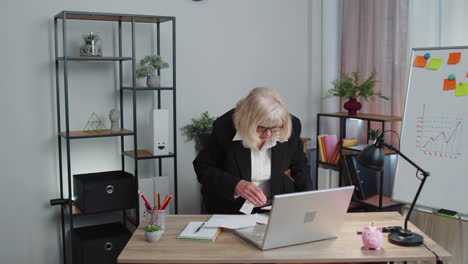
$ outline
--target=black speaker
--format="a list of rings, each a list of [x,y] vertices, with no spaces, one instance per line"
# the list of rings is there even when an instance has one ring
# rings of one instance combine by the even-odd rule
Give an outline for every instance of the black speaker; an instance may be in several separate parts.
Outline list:
[[[131,232],[120,223],[109,223],[111,224],[106,224],[73,229],[73,263],[80,264],[101,264],[116,263],[117,257],[125,246],[131,236]]]
[[[344,173],[348,175],[349,183],[355,186],[354,197],[359,200],[364,200],[378,194],[378,173],[372,171],[358,164],[355,155],[343,155],[342,162],[343,167],[344,165]]]
[[[85,215],[86,214],[125,209],[136,208],[137,191],[133,175],[127,172],[119,170],[121,171],[111,171],[95,173],[91,173],[74,175],[75,185],[74,183],[76,199],[75,203]]]

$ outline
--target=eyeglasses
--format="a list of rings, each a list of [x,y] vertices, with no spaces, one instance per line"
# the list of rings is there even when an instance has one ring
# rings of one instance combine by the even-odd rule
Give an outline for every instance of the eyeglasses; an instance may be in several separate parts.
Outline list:
[[[281,127],[271,127],[257,126],[257,133],[264,133],[269,130],[272,133],[276,133],[282,130],[283,129],[282,125]]]

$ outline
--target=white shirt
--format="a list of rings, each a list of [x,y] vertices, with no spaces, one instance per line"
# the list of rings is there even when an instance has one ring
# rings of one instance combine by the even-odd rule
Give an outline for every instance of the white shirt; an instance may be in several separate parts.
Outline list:
[[[270,190],[271,168],[271,148],[277,145],[277,141],[275,137],[271,137],[266,140],[263,146],[260,150],[256,148],[257,149],[250,149],[251,157],[251,182],[258,186],[263,192],[268,199],[270,199]],[[232,141],[241,141],[242,139],[241,135],[237,132]],[[235,196],[236,198],[239,196]]]

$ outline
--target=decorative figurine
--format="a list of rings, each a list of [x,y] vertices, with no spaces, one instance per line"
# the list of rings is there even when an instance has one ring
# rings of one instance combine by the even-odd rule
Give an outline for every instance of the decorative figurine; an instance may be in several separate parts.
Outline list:
[[[83,35],[83,44],[80,48],[80,56],[87,57],[101,57],[103,56],[102,51],[102,42],[100,36],[94,32],[90,32],[88,33]]]
[[[116,109],[111,109],[109,113],[109,117],[111,122],[111,132],[116,132],[120,131],[119,124],[120,115],[120,111]]]
[[[382,247],[383,241],[383,237],[382,228],[380,227],[366,226],[363,231],[362,234],[362,240],[364,245],[363,247],[368,250],[371,249],[375,250],[379,250],[383,249]]]
[[[84,128],[85,131],[90,131],[104,129],[104,126],[102,122],[98,117],[95,112],[93,112],[87,122]]]

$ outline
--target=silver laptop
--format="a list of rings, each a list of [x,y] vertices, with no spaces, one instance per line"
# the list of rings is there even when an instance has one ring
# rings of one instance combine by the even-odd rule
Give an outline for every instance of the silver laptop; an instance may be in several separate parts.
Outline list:
[[[264,250],[292,245],[314,241],[337,237],[341,230],[348,207],[354,190],[354,186],[345,187],[323,190],[303,192],[279,195],[275,195],[267,225],[258,225],[234,230],[234,233],[261,249]]]

